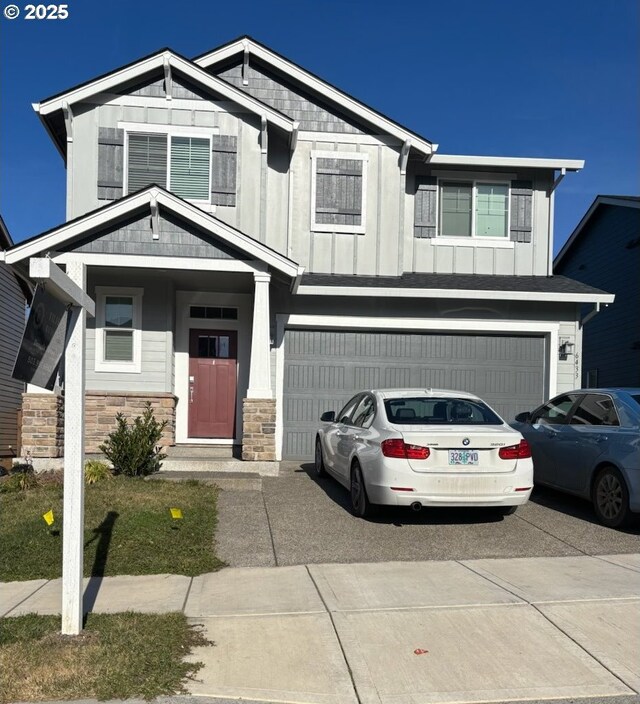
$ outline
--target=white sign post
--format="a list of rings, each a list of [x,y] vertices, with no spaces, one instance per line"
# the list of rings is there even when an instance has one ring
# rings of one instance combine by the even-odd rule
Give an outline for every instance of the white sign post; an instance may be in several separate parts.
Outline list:
[[[85,293],[86,283],[86,267],[82,262],[68,262],[66,274],[49,259],[31,258],[30,263],[30,275],[34,280],[46,282],[47,290],[58,299],[71,306],[64,356],[64,498],[63,535],[62,596],[62,623],[61,630],[63,634],[76,635],[82,631],[83,615],[84,472],[84,415],[85,363],[84,359],[86,315],[95,316],[95,302]]]

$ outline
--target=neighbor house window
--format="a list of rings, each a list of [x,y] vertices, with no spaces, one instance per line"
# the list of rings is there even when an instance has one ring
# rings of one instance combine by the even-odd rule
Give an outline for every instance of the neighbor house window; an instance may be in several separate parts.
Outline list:
[[[366,218],[366,174],[368,158],[366,154],[335,152],[313,152],[312,157],[312,187],[311,230],[323,232],[364,233]]]
[[[508,234],[509,188],[507,184],[496,183],[441,181],[440,186],[440,225],[438,235],[444,237],[495,237],[506,238]]]
[[[96,287],[97,306],[95,338],[95,371],[130,372],[137,373],[141,371],[141,309],[142,289],[119,289],[108,287]]]

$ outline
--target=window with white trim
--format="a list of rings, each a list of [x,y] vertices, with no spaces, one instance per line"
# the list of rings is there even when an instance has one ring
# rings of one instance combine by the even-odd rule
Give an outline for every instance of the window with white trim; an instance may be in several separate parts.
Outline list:
[[[509,187],[507,183],[448,181],[440,181],[439,188],[440,203],[439,212],[439,229],[437,237],[480,237],[507,238],[509,234]]]
[[[141,369],[141,305],[143,289],[137,288],[96,287],[96,295],[95,370],[102,371],[140,373]]]
[[[312,163],[311,231],[361,234],[365,232],[366,212],[366,184],[368,155],[360,153],[330,152],[313,152],[311,156]]]

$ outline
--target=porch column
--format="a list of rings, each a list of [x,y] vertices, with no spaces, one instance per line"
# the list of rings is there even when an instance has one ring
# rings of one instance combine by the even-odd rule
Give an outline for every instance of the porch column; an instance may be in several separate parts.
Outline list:
[[[261,272],[254,272],[255,289],[249,377],[249,387],[247,393],[247,398],[272,399],[270,365],[270,325],[269,290],[270,274]]]
[[[254,272],[255,290],[249,376],[249,386],[246,397],[243,401],[243,420],[242,459],[250,461],[275,461],[275,417],[276,409],[271,386],[270,353],[270,325],[269,292],[270,273]]]

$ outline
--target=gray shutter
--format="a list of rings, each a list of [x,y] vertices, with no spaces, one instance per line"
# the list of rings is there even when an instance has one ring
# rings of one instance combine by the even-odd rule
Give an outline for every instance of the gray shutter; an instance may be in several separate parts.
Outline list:
[[[363,161],[359,159],[329,158],[318,158],[316,168],[316,212],[315,223],[320,224],[351,225],[361,226],[362,222],[362,187]]]
[[[220,135],[212,135],[211,176],[211,203],[216,205],[231,206],[236,206],[236,181],[237,159],[237,140],[236,136]]]
[[[98,180],[97,184],[99,200],[114,200],[122,197],[123,193],[124,134],[123,129],[99,127],[98,140]]]
[[[531,243],[532,239],[532,200],[533,196],[532,183],[527,181],[513,181],[511,185],[511,198],[510,207],[511,211],[510,222],[510,239],[515,242]]]
[[[434,238],[436,234],[437,206],[437,182],[435,178],[431,177],[419,177],[416,177],[416,188],[414,210],[414,237],[419,238]]]

